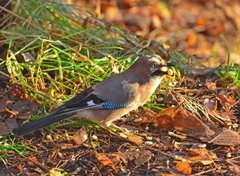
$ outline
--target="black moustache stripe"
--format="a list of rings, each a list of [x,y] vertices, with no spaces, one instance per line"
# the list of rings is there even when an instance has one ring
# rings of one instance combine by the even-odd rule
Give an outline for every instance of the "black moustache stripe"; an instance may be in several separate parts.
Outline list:
[[[160,70],[157,70],[155,71],[152,73],[151,72],[151,76],[160,76],[168,73]]]

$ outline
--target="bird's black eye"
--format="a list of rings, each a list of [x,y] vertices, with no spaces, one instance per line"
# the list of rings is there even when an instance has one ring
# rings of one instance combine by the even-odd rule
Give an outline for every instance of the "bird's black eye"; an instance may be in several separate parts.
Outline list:
[[[159,64],[158,64],[154,62],[153,65],[153,67],[158,67]]]

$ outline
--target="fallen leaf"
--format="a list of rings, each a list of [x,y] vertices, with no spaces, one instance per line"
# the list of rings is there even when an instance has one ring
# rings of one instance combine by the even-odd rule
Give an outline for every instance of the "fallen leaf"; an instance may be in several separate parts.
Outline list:
[[[107,8],[106,9],[104,16],[104,17],[110,21],[118,22],[123,20],[122,14],[121,13],[117,7],[115,6],[111,6]]]
[[[216,84],[215,82],[207,81],[206,80],[205,85],[208,89],[208,90],[212,90],[213,91],[217,89]]]
[[[208,28],[207,30],[208,34],[210,34],[212,36],[217,36],[224,32],[224,22],[219,20],[215,20],[210,22],[209,20],[208,26],[207,24]]]
[[[189,163],[184,161],[185,162],[178,162],[176,166],[176,170],[177,170],[182,173],[186,175],[190,175],[192,173],[192,169]]]
[[[96,158],[105,166],[109,166],[116,170],[120,167],[115,167],[117,166],[121,163],[121,159],[119,155],[117,154],[111,153],[113,154],[97,153],[96,154]]]
[[[99,161],[105,166],[112,166],[113,164],[111,160],[110,161],[110,157],[109,159],[106,154],[102,153],[97,153],[96,156]]]
[[[157,114],[153,111],[149,109],[141,109],[139,110],[138,110],[137,114],[139,117],[140,118],[136,118],[134,122],[135,122],[140,125],[140,124],[144,124],[153,122],[153,120],[156,115]]]
[[[127,135],[129,141],[137,145],[141,145],[143,142],[143,138],[140,136],[135,135],[130,133],[125,134]]]
[[[211,139],[212,140],[208,142],[216,145],[218,145],[233,146],[240,145],[240,135],[236,132],[232,130],[224,128],[225,129],[221,129],[215,137]]]
[[[231,106],[235,103],[235,99],[231,96],[222,95],[218,95],[217,99],[218,99],[220,104],[222,105],[224,109],[229,110]]]
[[[159,112],[156,116],[154,120],[154,122],[155,126],[159,126],[164,129],[172,131],[175,130],[179,132],[184,133],[190,136],[199,137],[207,137],[211,136],[215,134],[215,132],[213,131],[200,120],[193,114],[179,107],[170,107]]]
[[[203,17],[201,16],[197,18],[195,22],[196,23],[196,27],[197,26],[205,28],[207,23],[207,21],[206,17]]]
[[[119,154],[119,155],[126,165],[128,162],[129,161],[133,161],[136,166],[138,167],[147,162],[151,159],[153,155],[150,151],[146,150],[131,150],[129,151],[124,152],[120,153]]]
[[[139,155],[139,151],[134,150],[133,152],[131,148],[129,152],[128,150],[124,152],[119,153],[121,154],[120,155],[125,164],[129,163],[127,162],[130,161],[134,161]]]
[[[37,162],[38,162],[36,157],[34,156],[29,156],[28,159],[29,164],[32,165]]]
[[[217,155],[214,152],[210,151],[209,151],[205,148],[191,148],[187,150],[188,152],[188,157],[184,158],[189,162],[192,163],[196,163],[200,162],[204,165],[208,165],[212,163],[217,159]]]
[[[187,43],[189,47],[196,45],[197,41],[197,36],[194,32],[190,32],[188,35],[187,39]]]
[[[88,135],[86,130],[83,126],[81,129],[79,129],[73,137],[74,140],[76,144],[80,145],[85,142],[88,138]]]
[[[151,159],[152,155],[153,154],[149,151],[145,150],[140,152],[142,153],[136,158],[134,162],[136,165],[138,167],[147,162]]]
[[[240,175],[240,166],[236,165],[231,165],[229,166],[228,166],[231,171],[237,175]]]

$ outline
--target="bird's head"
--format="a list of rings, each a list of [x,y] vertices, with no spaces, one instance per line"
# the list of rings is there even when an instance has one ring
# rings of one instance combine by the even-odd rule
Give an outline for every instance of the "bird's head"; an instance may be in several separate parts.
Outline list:
[[[157,55],[153,55],[155,56],[147,56],[141,57],[131,66],[136,69],[137,69],[141,72],[145,72],[148,76],[155,77],[161,77],[164,75],[168,75],[172,76],[173,74],[173,72],[170,67],[173,66],[172,64],[168,63],[163,59],[159,56]]]

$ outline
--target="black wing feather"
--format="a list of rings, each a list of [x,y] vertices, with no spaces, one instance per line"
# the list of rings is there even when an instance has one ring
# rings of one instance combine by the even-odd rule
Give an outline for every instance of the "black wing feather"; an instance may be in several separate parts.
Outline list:
[[[95,90],[90,87],[65,103],[50,114],[41,119],[26,123],[19,127],[13,130],[13,133],[20,136],[21,135],[25,135],[31,132],[47,126],[53,123],[64,119],[76,115],[79,109],[80,110],[85,108],[89,105],[86,103],[92,100],[95,104],[99,104],[105,101],[101,99],[94,95],[94,91]]]
[[[64,109],[68,108],[66,109],[79,108],[84,107],[86,106],[88,101],[90,101],[92,96],[94,96],[93,91],[94,93],[94,89],[91,87],[87,89],[77,95],[61,106],[57,108],[54,112],[56,112],[60,110]]]

